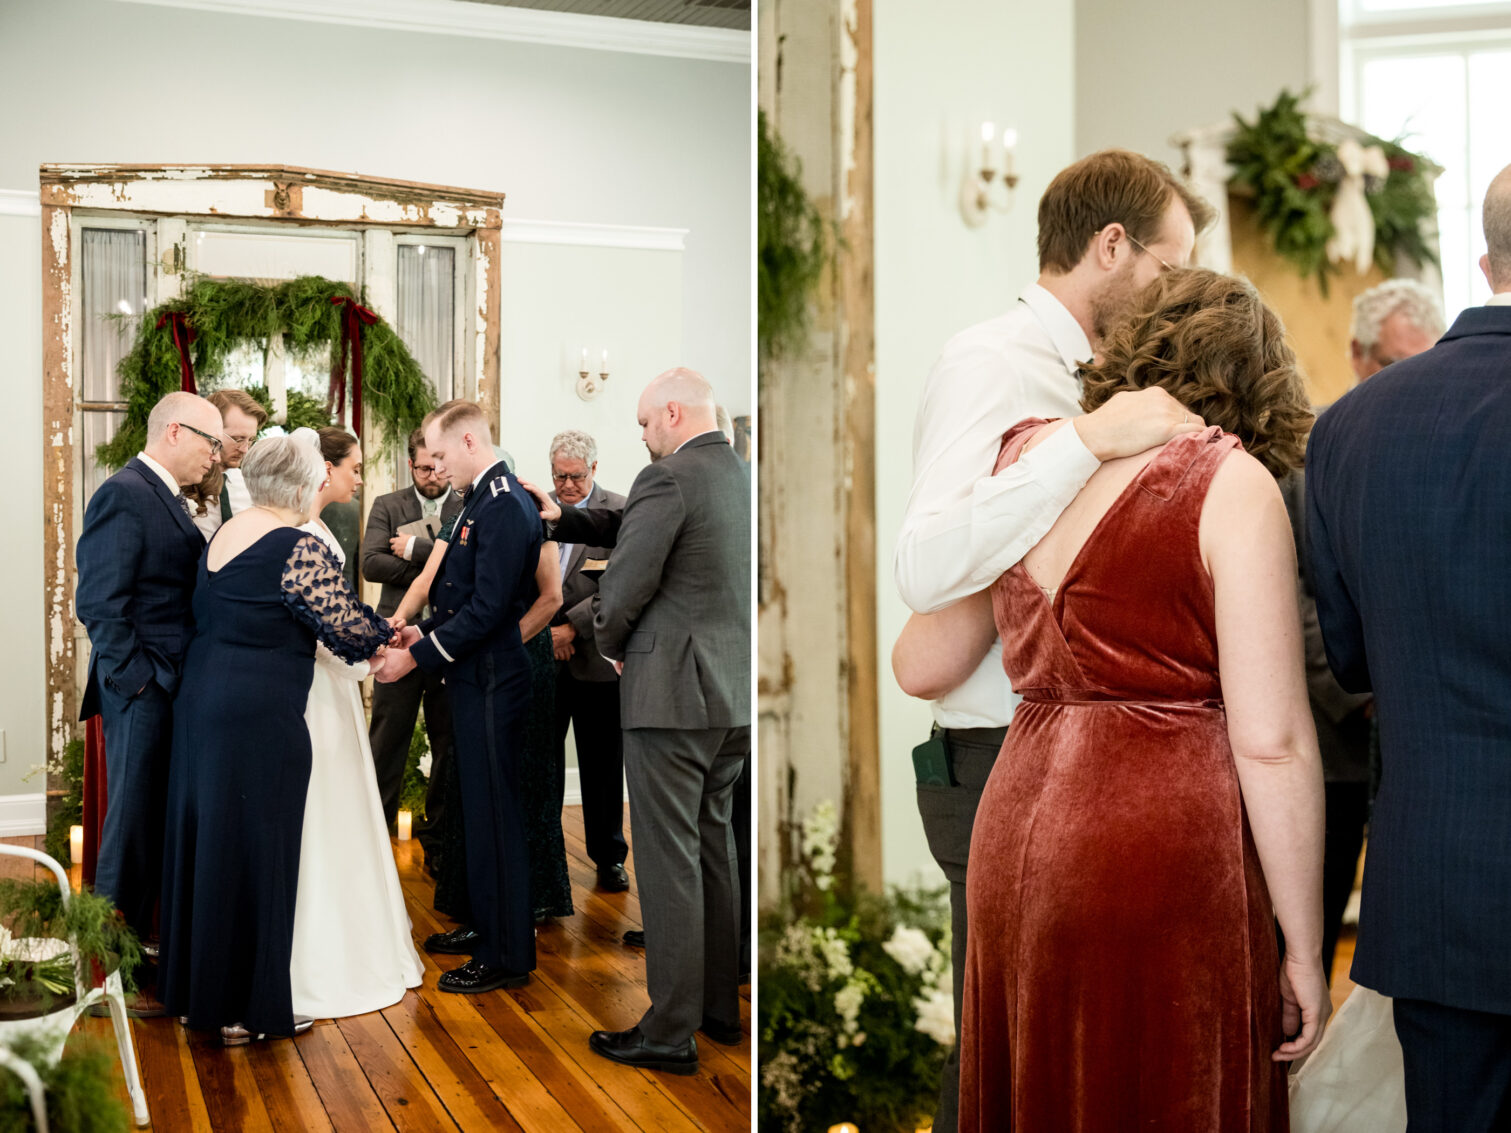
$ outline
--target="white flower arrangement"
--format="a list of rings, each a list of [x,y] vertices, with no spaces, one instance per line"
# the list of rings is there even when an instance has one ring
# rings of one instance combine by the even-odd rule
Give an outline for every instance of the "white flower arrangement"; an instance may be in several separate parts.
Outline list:
[[[417,760],[417,767],[421,774],[428,780],[431,774],[432,760],[432,753],[428,750]]]

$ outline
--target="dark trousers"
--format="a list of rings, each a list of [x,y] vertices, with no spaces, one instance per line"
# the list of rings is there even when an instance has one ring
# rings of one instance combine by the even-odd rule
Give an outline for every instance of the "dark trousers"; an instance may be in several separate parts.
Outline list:
[[[449,757],[451,746],[451,712],[442,676],[417,669],[392,683],[375,682],[373,688],[370,740],[385,820],[391,826],[396,818],[407,758],[418,714],[423,702],[426,731],[432,757],[430,784],[439,783],[438,764]],[[428,791],[426,803],[426,823],[432,827],[437,823],[441,805],[439,791]]]
[[[481,683],[455,679],[448,683],[453,717],[454,755],[460,790],[465,841],[466,873],[472,916],[471,924],[483,939],[473,958],[518,973],[535,969],[535,951],[530,889],[529,856],[522,800],[521,761],[524,749],[524,726],[530,700],[530,678],[528,662],[521,648],[516,665],[502,664],[487,654],[473,663]]]
[[[750,762],[748,758],[735,783],[732,799],[731,818],[736,847],[738,874],[740,886],[740,916],[739,935],[740,957],[739,972],[746,979],[751,971],[752,951],[752,893],[756,883],[751,870],[751,834],[752,806],[750,782]]]
[[[1395,1029],[1402,1046],[1409,1133],[1491,1133],[1511,1129],[1511,1015],[1477,1012],[1418,1000],[1396,999],[1393,1003]]]
[[[1336,945],[1344,913],[1353,889],[1368,816],[1369,795],[1367,782],[1336,781],[1325,783],[1326,830],[1325,834],[1323,912],[1324,916],[1323,959],[1324,971],[1331,980]]]
[[[955,1133],[958,1122],[959,1077],[959,1043],[967,935],[966,873],[974,819],[983,789],[1006,736],[1006,728],[948,729],[943,733],[954,786],[917,785],[918,805],[931,853],[950,882],[954,1008],[957,1040],[946,1062],[941,1081],[940,1097],[933,1126],[935,1133]]]
[[[133,930],[144,940],[154,935],[154,916],[161,891],[168,774],[172,742],[172,698],[153,680],[130,702],[108,692],[101,695],[107,778],[107,807],[97,858],[95,892],[113,901]]]
[[[625,766],[633,815],[636,869],[646,944],[647,983],[651,1006],[639,1022],[640,1031],[654,1043],[680,1044],[693,1035],[704,1017],[729,1025],[739,1025],[738,977],[740,876],[731,816],[734,787],[750,753],[750,727],[706,729],[629,729],[624,732]]]
[[[557,765],[565,765],[565,740],[569,724],[574,728],[582,801],[586,851],[599,870],[624,863],[629,851],[623,833],[624,769],[618,681],[592,682],[575,678],[565,664],[558,663],[555,705]]]

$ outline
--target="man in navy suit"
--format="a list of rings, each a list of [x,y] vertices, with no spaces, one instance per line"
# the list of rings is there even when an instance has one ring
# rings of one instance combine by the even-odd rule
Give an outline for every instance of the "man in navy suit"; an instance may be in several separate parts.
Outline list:
[[[1342,398],[1317,422],[1307,457],[1308,537],[1320,625],[1330,664],[1345,690],[1374,693],[1383,762],[1364,877],[1360,929],[1351,978],[1394,998],[1395,1027],[1403,1050],[1408,1118],[1413,1133],[1473,1133],[1511,1128],[1511,645],[1511,242],[1511,166],[1493,180],[1483,207],[1488,253],[1480,262],[1494,293],[1488,305],[1466,309],[1434,348],[1388,367]]]
[[[519,621],[533,600],[542,536],[538,510],[503,461],[496,459],[487,418],[477,403],[457,400],[442,406],[425,422],[425,446],[435,464],[466,497],[429,595],[432,617],[403,631],[402,649],[392,651],[379,680],[391,683],[415,668],[444,675],[451,703],[454,749],[463,809],[471,921],[453,932],[431,935],[424,946],[431,952],[472,955],[467,963],[442,975],[437,987],[444,992],[471,993],[525,985],[536,962],[521,784],[521,763],[530,693],[529,661],[520,637]]]
[[[161,880],[166,786],[172,729],[172,701],[193,627],[191,598],[205,539],[193,522],[181,488],[199,483],[218,459],[222,443],[220,413],[208,400],[180,391],[164,397],[149,414],[146,448],[96,489],[87,506],[76,553],[78,580],[75,608],[91,639],[91,657],[80,717],[102,716],[107,768],[108,805],[99,848],[95,890],[120,908],[131,927],[145,940],[151,936]],[[136,1013],[162,1013],[149,1000]]]

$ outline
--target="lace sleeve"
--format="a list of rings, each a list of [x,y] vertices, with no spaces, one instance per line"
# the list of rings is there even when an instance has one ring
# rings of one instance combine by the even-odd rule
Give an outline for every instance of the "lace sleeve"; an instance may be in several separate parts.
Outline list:
[[[368,659],[391,637],[388,623],[360,601],[350,588],[335,557],[318,537],[306,534],[294,547],[285,565],[281,583],[284,602],[296,619],[313,630],[319,641],[344,662],[354,663]]]

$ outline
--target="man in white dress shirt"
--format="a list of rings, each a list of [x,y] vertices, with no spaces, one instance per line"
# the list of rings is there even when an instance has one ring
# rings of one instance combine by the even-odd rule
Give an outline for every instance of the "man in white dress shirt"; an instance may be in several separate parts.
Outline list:
[[[1083,159],[1058,174],[1040,200],[1038,216],[1040,275],[1009,312],[963,331],[948,342],[925,383],[915,426],[913,484],[895,555],[895,579],[902,598],[919,616],[935,613],[986,589],[1041,539],[1103,460],[1130,455],[1204,426],[1161,388],[1121,393],[1090,415],[1080,416],[1078,368],[1139,289],[1165,269],[1190,260],[1196,232],[1210,222],[1213,211],[1159,163],[1124,150],[1106,150]],[[915,754],[919,807],[931,851],[951,883],[956,1022],[958,1032],[966,937],[966,865],[976,807],[1017,701],[995,647],[989,649],[963,683],[942,688],[918,668],[935,643],[929,636],[943,625],[914,616],[893,659],[904,691],[934,699],[935,730]],[[999,475],[992,474],[1003,434],[1015,423],[1029,416],[1079,418]],[[958,1053],[952,1053],[943,1076],[935,1133],[955,1133],[958,1101]]]
[[[223,446],[221,458],[224,470],[224,483],[220,498],[220,522],[251,506],[251,498],[242,476],[240,467],[260,431],[267,423],[268,414],[251,395],[242,390],[233,388],[214,391],[205,398],[221,412],[223,423]]]

